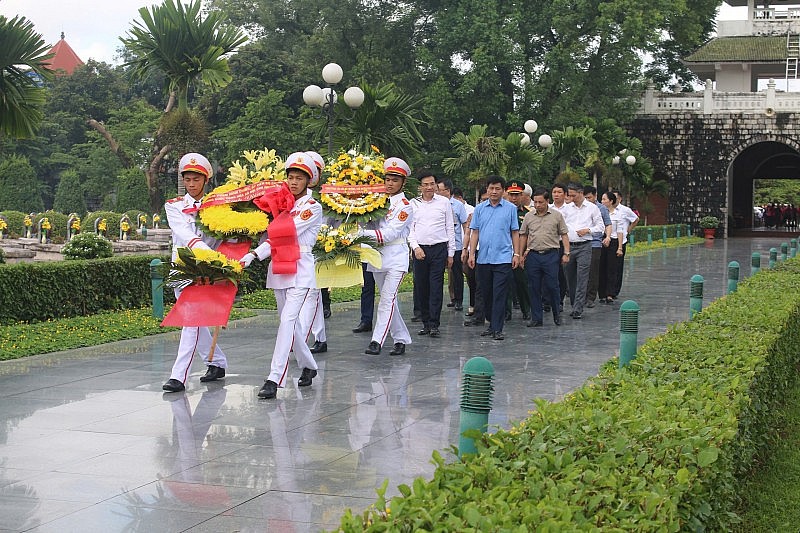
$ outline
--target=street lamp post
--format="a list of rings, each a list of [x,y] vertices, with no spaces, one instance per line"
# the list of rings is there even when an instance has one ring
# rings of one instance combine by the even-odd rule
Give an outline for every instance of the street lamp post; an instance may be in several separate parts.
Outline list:
[[[343,70],[337,63],[329,63],[322,69],[322,77],[327,87],[323,88],[316,85],[308,85],[303,92],[303,100],[308,105],[321,108],[326,120],[328,135],[328,157],[333,157],[334,108],[338,98],[333,86],[339,83],[343,77]],[[356,109],[361,106],[365,98],[364,93],[359,87],[350,87],[344,91],[344,102],[352,109]]]

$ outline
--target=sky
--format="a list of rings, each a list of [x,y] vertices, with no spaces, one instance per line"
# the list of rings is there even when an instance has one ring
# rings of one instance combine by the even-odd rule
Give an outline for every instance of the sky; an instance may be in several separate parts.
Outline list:
[[[0,14],[10,18],[17,15],[22,15],[33,22],[36,32],[40,34],[48,45],[55,45],[60,38],[61,31],[65,33],[66,40],[83,61],[90,59],[112,63],[119,63],[115,59],[116,51],[121,45],[119,38],[128,32],[134,20],[139,20],[138,9],[155,4],[161,4],[160,0],[0,0]],[[746,9],[743,13],[741,8],[731,8],[723,3],[720,19],[732,18],[736,19],[746,17]]]

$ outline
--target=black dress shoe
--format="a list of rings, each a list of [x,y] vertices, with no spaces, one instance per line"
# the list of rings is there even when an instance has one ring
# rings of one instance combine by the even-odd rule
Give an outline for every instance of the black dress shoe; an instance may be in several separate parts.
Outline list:
[[[391,357],[392,356],[403,355],[405,352],[405,344],[398,342],[394,344],[393,348],[390,352]]]
[[[357,327],[352,330],[355,333],[367,332],[372,331],[372,324],[367,322],[360,322]]]
[[[527,327],[541,327],[543,326],[543,322],[538,320],[531,320],[527,325]]]
[[[331,309],[329,308],[324,308],[323,311],[323,316],[325,319],[330,318],[331,314]]]
[[[214,365],[208,365],[206,374],[200,378],[200,382],[209,382],[218,380],[225,377],[225,369]]]
[[[483,337],[486,336],[493,336],[495,332],[489,328],[488,328],[479,335]]]
[[[561,316],[559,315],[554,315],[554,323],[556,326],[560,326],[562,323]]]
[[[180,392],[185,390],[185,385],[181,381],[170,378],[162,387],[162,389],[167,392]]]
[[[523,313],[522,316],[523,320],[527,321],[531,320],[531,316],[530,313]]]
[[[311,346],[310,351],[313,354],[323,353],[327,352],[327,343],[325,342],[315,341],[313,345]]]
[[[302,387],[311,386],[313,378],[317,376],[317,370],[307,368],[303,368],[302,373],[301,371],[301,376],[298,381],[298,386]]]
[[[495,340],[497,340],[501,341],[505,339],[503,332],[494,332],[493,336],[491,337]]]
[[[574,319],[581,319],[582,317],[582,313],[580,312],[572,312],[570,316]]]
[[[440,336],[440,332],[438,328],[431,328],[429,334],[430,337],[438,337]]]
[[[464,309],[463,308],[462,304],[458,303],[456,303],[454,307],[454,308],[456,311],[460,311]]]
[[[276,397],[277,394],[278,384],[270,380],[266,380],[261,388],[258,393],[258,397],[264,399],[271,399]]]
[[[455,303],[452,301],[447,304],[446,303],[446,307],[451,308],[455,306]]]
[[[418,331],[418,335],[429,335],[431,331],[429,327],[428,329],[427,327]]]
[[[543,311],[546,312],[550,312],[551,308],[550,305],[543,305]]]
[[[512,313],[510,312],[506,312],[505,315],[505,321],[511,321],[512,319]]]
[[[370,341],[368,348],[365,351],[366,354],[371,355],[379,355],[381,351],[381,346],[378,342],[374,341]]]

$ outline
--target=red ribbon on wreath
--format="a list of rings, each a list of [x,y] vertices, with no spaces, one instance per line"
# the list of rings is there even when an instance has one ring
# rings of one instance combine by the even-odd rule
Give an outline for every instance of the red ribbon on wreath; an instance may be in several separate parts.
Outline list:
[[[272,251],[272,270],[274,274],[297,274],[297,261],[300,257],[300,251],[297,236],[297,232],[291,212],[295,202],[294,196],[284,181],[281,187],[271,188],[260,197],[254,199],[253,203],[263,211],[270,214],[273,218],[268,227],[268,234]]]

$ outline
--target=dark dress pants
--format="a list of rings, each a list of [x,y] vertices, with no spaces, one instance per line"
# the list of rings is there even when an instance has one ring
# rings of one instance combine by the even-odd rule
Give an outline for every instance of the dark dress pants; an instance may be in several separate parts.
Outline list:
[[[361,292],[360,300],[361,312],[361,317],[360,321],[363,323],[373,324],[375,293],[375,280],[372,272],[367,270],[367,263],[362,263],[362,270],[364,283]]]
[[[450,271],[450,282],[453,288],[453,302],[459,306],[463,305],[464,281],[463,265],[461,260],[462,250],[456,250],[453,260],[453,265]]]
[[[444,271],[446,267],[448,254],[447,242],[430,245],[420,245],[425,254],[425,258],[421,260],[414,258],[415,287],[419,281],[419,304],[423,323],[425,329],[439,328],[444,286]]]
[[[530,290],[531,309],[532,321],[543,322],[543,301],[555,301],[560,297],[559,276],[561,255],[557,250],[541,254],[529,250],[525,260],[525,272],[527,276]],[[559,308],[552,307],[554,317],[559,315]]]
[[[501,264],[476,264],[477,279],[483,298],[484,315],[490,320],[490,329],[495,332],[502,332],[505,319],[505,305],[507,296],[508,286],[512,276],[510,263]]]

